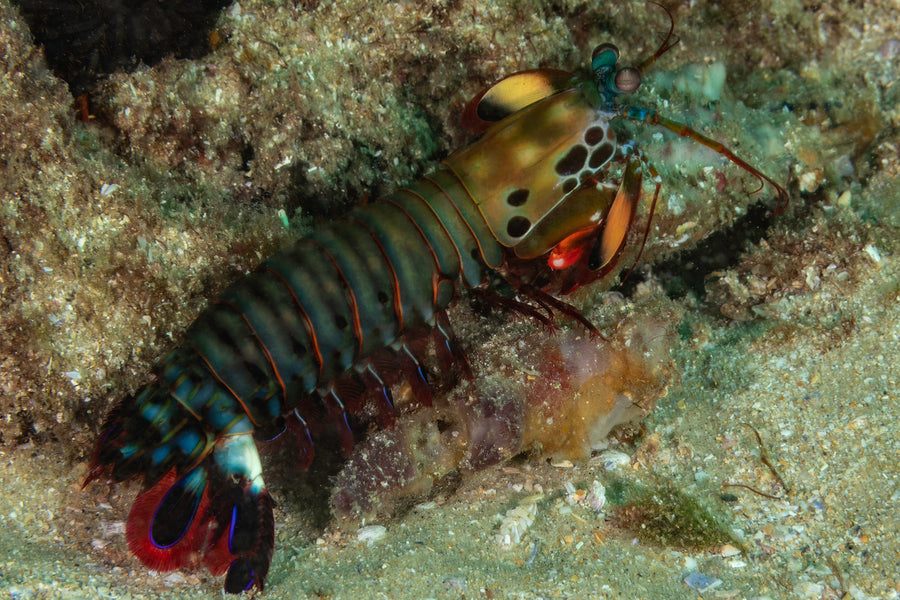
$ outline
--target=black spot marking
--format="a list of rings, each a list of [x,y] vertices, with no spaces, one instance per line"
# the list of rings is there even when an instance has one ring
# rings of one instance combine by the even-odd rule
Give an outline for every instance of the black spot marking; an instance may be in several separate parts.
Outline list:
[[[477,116],[484,121],[492,122],[496,122],[501,120],[512,113],[509,107],[500,102],[494,100],[490,98],[483,98],[479,103],[477,107]]]
[[[578,180],[571,178],[566,180],[563,184],[563,190],[565,194],[567,194],[576,188],[578,184]]]
[[[610,159],[614,152],[614,146],[609,143],[604,143],[592,152],[589,163],[590,168],[597,169]]]
[[[229,567],[225,580],[224,588],[227,593],[239,594],[247,590],[250,586],[256,582],[256,576],[248,560],[240,558],[233,561]]]
[[[344,316],[339,314],[334,315],[335,320],[335,324],[338,329],[342,331],[345,330],[348,325],[348,322]]]
[[[587,150],[583,145],[576,145],[570,149],[568,153],[556,164],[555,168],[557,173],[562,176],[572,175],[578,172],[583,168],[588,155]]]
[[[308,351],[306,345],[296,339],[292,339],[292,349],[295,357],[301,359],[305,357]]]
[[[590,128],[585,132],[584,137],[584,141],[590,146],[594,146],[603,141],[606,135],[606,131],[604,128],[595,126]]]
[[[261,383],[266,381],[269,379],[268,375],[264,370],[254,363],[248,361],[244,361],[243,365],[245,369],[248,373],[253,381]]]
[[[153,515],[150,528],[150,542],[158,548],[167,548],[179,542],[190,528],[200,502],[200,496],[186,489],[183,479],[174,485],[166,494]]]
[[[517,189],[509,194],[507,197],[507,202],[510,206],[517,207],[524,205],[528,198],[529,194],[529,190],[525,189]]]
[[[521,216],[514,216],[507,222],[507,232],[510,237],[517,238],[523,236],[530,229],[531,225],[530,221],[526,218]]]
[[[379,302],[383,305],[384,305],[388,304],[389,300],[389,296],[386,292],[382,291],[378,291],[377,296]]]

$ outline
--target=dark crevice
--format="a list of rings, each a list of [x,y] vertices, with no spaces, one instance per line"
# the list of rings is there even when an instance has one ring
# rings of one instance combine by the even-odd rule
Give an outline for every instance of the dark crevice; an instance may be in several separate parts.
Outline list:
[[[669,259],[653,265],[652,274],[662,284],[668,296],[672,298],[682,298],[691,293],[701,300],[705,295],[705,284],[707,277],[716,271],[725,270],[738,264],[749,249],[760,242],[773,222],[769,212],[771,208],[761,203],[749,207],[746,215],[736,220],[730,228],[712,234],[696,246]],[[630,296],[634,293],[636,286],[645,280],[638,268],[629,277],[617,290],[626,296]]]
[[[229,4],[229,0],[187,0],[179,2],[152,0],[16,0],[16,4],[28,24],[36,43],[43,46],[48,64],[58,76],[68,83],[72,95],[76,97],[89,92],[96,81],[118,70],[131,70],[141,63],[151,66],[170,54],[178,58],[196,59],[210,51],[210,34],[221,10]]]

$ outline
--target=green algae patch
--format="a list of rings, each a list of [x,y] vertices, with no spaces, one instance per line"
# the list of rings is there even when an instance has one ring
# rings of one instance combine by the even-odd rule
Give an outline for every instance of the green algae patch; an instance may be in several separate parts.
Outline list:
[[[609,515],[619,527],[631,532],[645,542],[667,547],[694,550],[706,550],[720,544],[728,543],[740,548],[743,543],[734,533],[730,519],[694,493],[678,487],[671,481],[658,477],[653,483],[647,484],[616,478],[607,487],[607,498],[610,504]]]

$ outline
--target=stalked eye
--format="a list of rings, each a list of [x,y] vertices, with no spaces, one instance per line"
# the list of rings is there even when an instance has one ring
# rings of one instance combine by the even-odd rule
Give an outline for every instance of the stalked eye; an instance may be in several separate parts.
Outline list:
[[[640,71],[634,68],[627,67],[619,70],[616,74],[614,80],[615,87],[622,93],[629,93],[633,92],[639,88],[642,81]]]
[[[570,149],[568,153],[556,164],[555,169],[560,176],[572,175],[580,171],[584,166],[587,156],[587,150],[584,146],[576,145]]]
[[[508,221],[507,228],[507,232],[510,237],[517,238],[523,236],[530,229],[531,225],[530,221],[526,218],[521,216],[514,216]]]
[[[619,56],[619,51],[617,47],[610,43],[604,43],[597,46],[592,53],[592,70],[596,72],[602,69],[611,69],[617,63]]]
[[[509,194],[506,200],[508,205],[514,207],[519,207],[525,204],[528,198],[529,194],[529,190],[525,189],[517,189]]]

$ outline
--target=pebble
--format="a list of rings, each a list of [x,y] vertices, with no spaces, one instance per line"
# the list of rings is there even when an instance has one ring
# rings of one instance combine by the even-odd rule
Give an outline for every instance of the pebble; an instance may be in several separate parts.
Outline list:
[[[816,600],[822,597],[824,590],[824,585],[807,581],[807,582],[798,583],[794,588],[795,595],[802,599]]]
[[[685,584],[701,593],[714,589],[722,585],[723,581],[716,578],[706,576],[699,572],[694,572],[686,576],[683,580]]]

